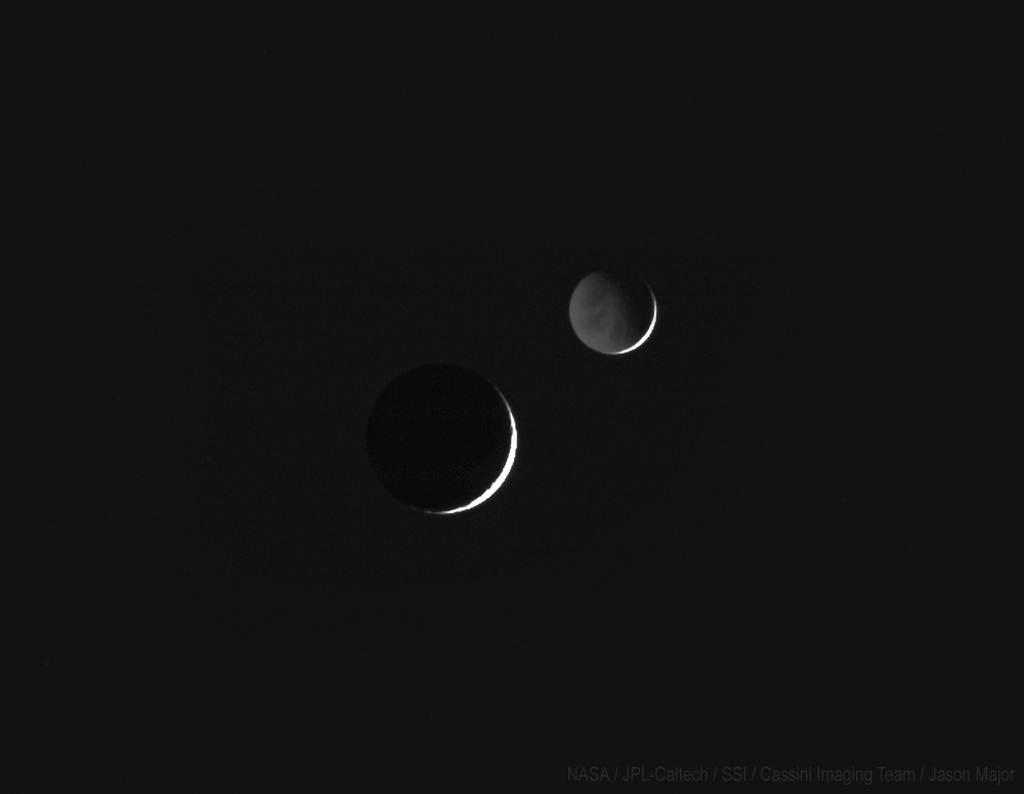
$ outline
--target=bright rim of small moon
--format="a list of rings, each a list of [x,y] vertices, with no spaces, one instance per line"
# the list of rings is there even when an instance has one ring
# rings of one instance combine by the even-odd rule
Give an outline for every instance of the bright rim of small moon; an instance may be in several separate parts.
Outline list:
[[[510,452],[502,471],[492,485],[480,496],[464,506],[444,511],[428,511],[440,515],[448,515],[467,511],[481,504],[497,492],[508,476],[513,466],[517,448],[517,431],[515,421],[510,407],[504,397],[500,393],[508,411],[511,427],[511,437]]]
[[[645,334],[633,345],[623,350],[612,353],[618,355],[628,353],[637,349],[649,338],[654,329],[657,317],[657,304],[652,290],[650,290],[653,304],[653,312],[651,324]]]

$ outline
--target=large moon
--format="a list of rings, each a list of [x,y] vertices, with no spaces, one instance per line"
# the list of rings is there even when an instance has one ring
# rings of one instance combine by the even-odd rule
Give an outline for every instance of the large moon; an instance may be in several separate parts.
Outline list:
[[[366,450],[371,465],[385,489],[398,500],[415,509],[434,514],[455,514],[477,507],[496,493],[512,470],[518,442],[515,421],[506,398],[483,376],[457,365],[435,364],[415,368],[397,377],[384,388],[371,410],[366,433]]]
[[[577,285],[570,299],[569,312],[570,322],[577,337],[591,349],[604,354],[621,354],[631,352],[644,343],[653,331],[657,316],[657,305],[652,291],[646,283],[639,289],[620,278],[604,271],[596,271],[583,278]]]

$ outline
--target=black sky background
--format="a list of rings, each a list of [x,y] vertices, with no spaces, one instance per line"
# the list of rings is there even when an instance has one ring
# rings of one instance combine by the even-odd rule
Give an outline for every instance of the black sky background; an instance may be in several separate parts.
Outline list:
[[[184,774],[154,762],[172,745],[194,760],[220,759],[218,780],[276,765],[285,744],[303,746],[303,768],[441,773],[455,786],[553,788],[571,765],[1013,766],[1019,753],[1016,555],[1019,410],[1014,394],[1019,281],[1006,240],[1017,225],[1010,25],[972,9],[875,20],[843,13],[640,12],[622,5],[558,11],[380,12],[371,19],[293,19],[266,32],[191,33],[109,47],[85,40],[51,58],[15,49],[20,135],[8,167],[15,195],[12,282],[14,514],[4,554],[9,706],[0,717],[4,736],[36,742],[104,738],[121,760],[96,766],[102,780],[142,780]],[[395,375],[433,361],[466,365],[491,380],[509,400],[520,432],[517,461],[502,490],[476,510],[446,518],[421,515],[393,501],[374,478],[362,446],[371,403]],[[650,282],[660,308],[654,335],[633,355],[605,358],[578,343],[567,320],[568,297],[581,276],[600,268],[629,270]],[[60,772],[44,764],[33,773],[43,786]]]

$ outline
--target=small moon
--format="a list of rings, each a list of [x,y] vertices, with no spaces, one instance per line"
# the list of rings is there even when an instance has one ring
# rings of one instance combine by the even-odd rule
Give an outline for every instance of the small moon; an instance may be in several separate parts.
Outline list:
[[[369,461],[386,491],[401,502],[420,511],[437,514],[460,513],[480,505],[498,491],[511,471],[519,441],[515,421],[506,399],[489,381],[471,370],[445,363],[417,367],[395,378],[382,391],[371,410],[366,433],[366,450]]]
[[[604,271],[596,271],[583,278],[577,285],[570,299],[569,312],[570,322],[577,337],[588,347],[603,354],[624,354],[634,350],[644,343],[653,331],[657,317],[657,305],[652,290],[645,284],[640,296],[626,286],[622,280]]]

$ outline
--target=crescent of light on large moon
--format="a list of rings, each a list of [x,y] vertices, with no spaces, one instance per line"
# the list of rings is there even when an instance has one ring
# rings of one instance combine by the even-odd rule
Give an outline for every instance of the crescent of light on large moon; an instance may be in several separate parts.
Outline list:
[[[654,329],[657,317],[657,303],[652,290],[648,284],[648,289],[650,290],[653,304],[653,311],[651,323],[644,335],[634,344],[628,348],[613,354],[621,355],[637,349],[649,338]]]
[[[500,474],[487,490],[478,497],[466,505],[449,510],[439,511],[427,511],[442,515],[448,515],[467,511],[481,504],[498,491],[512,469],[517,449],[517,431],[515,421],[507,400],[499,393],[508,410],[511,429],[511,440],[508,458]]]

